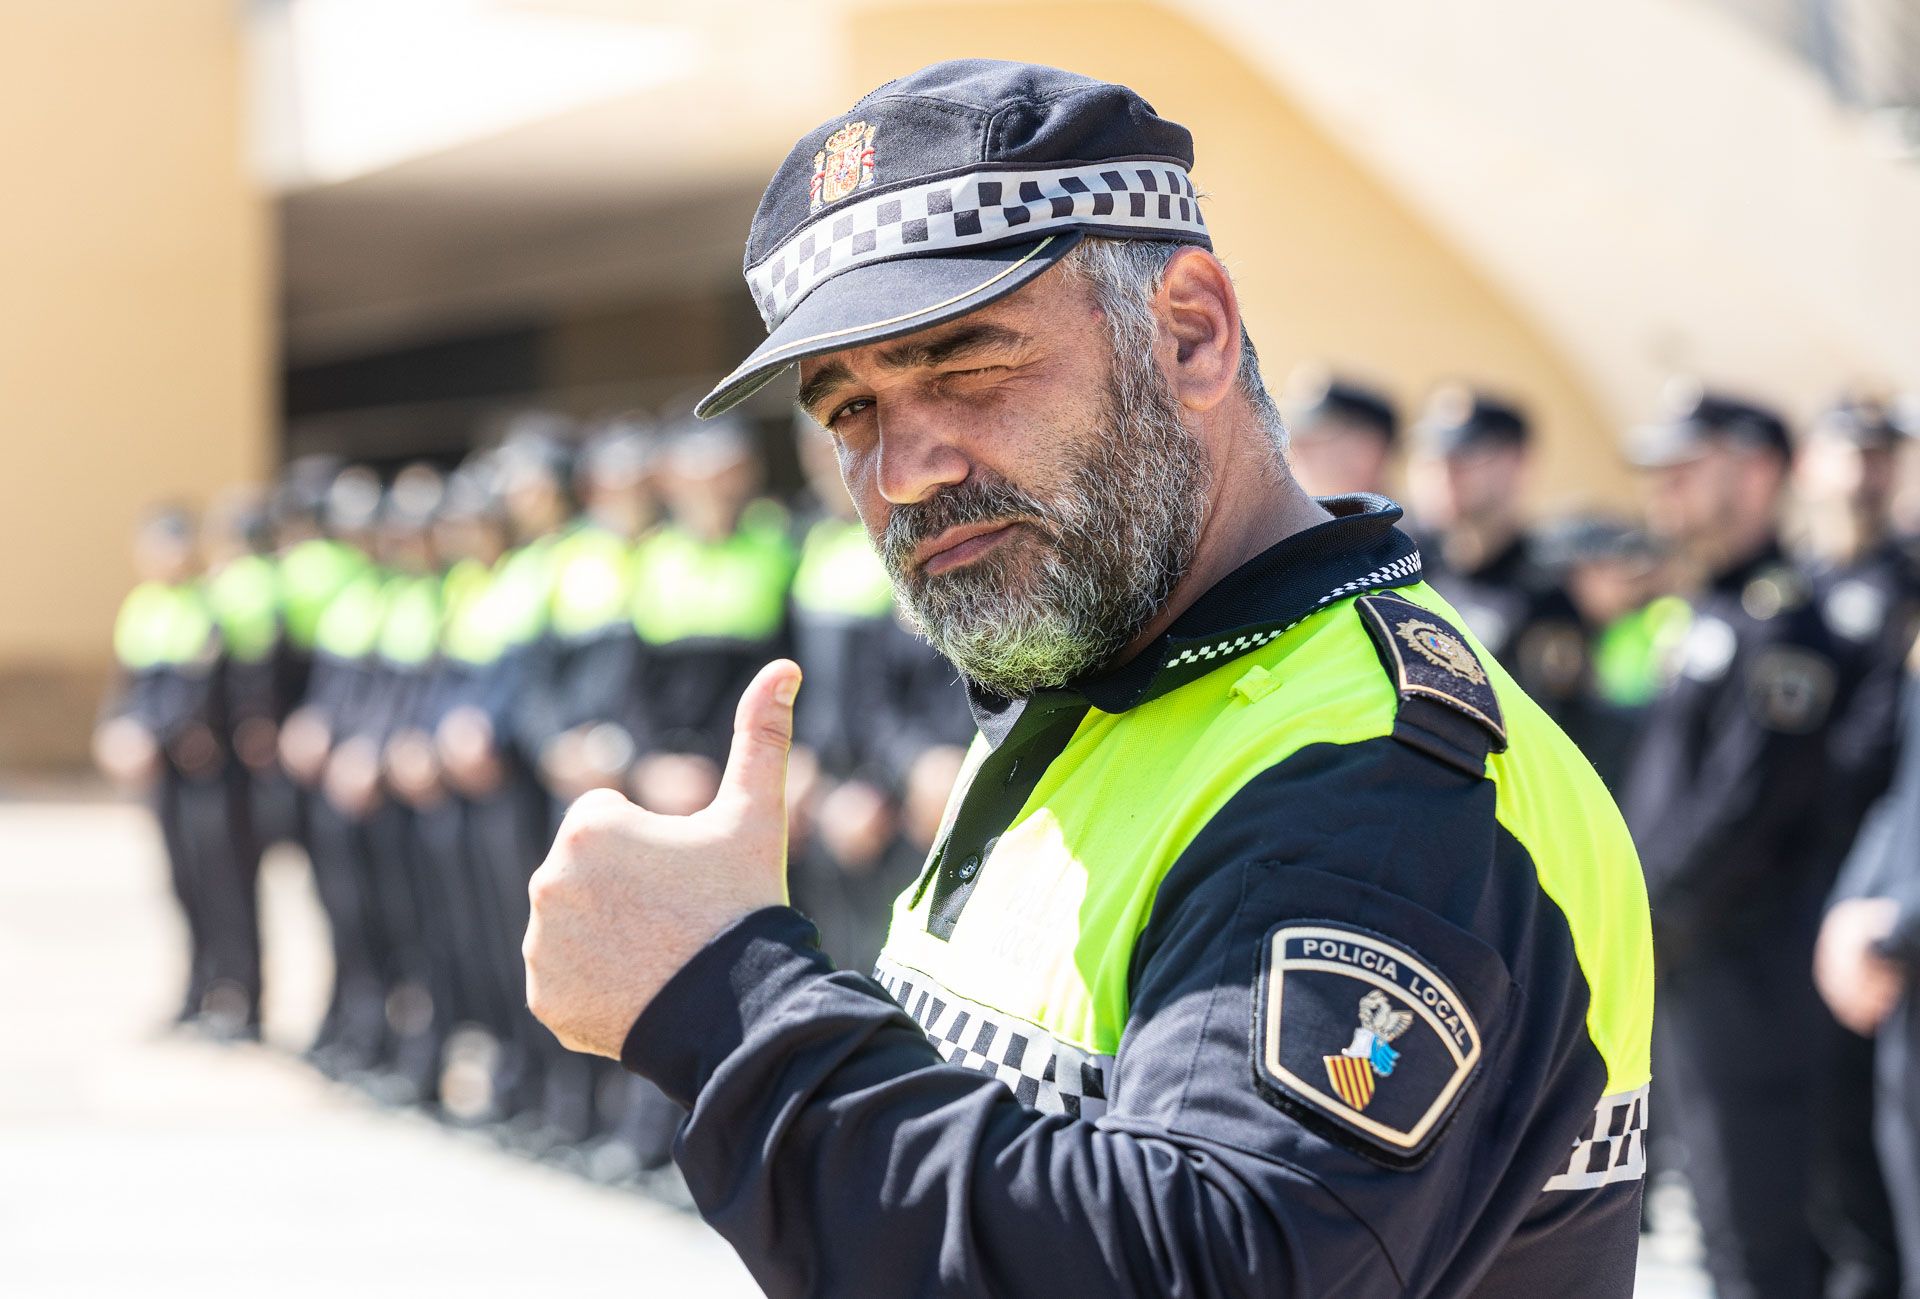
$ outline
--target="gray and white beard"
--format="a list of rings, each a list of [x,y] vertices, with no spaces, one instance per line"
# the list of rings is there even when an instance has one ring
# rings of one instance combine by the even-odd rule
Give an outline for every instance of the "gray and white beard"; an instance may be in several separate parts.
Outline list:
[[[1126,355],[1116,350],[1100,425],[1085,460],[1067,467],[1065,484],[1048,500],[1032,496],[999,477],[978,474],[921,502],[893,508],[879,549],[903,605],[919,632],[966,677],[989,691],[1014,699],[1056,687],[1108,663],[1161,610],[1194,559],[1212,477],[1203,447],[1182,420],[1181,408],[1149,353]],[[1026,524],[1026,537],[1010,537],[978,559],[948,573],[929,575],[911,565],[915,548],[952,526],[1013,519]]]

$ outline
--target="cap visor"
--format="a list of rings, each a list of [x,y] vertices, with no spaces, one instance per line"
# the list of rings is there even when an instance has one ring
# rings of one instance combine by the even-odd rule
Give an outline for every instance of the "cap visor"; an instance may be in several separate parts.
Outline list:
[[[1081,230],[1067,229],[1026,241],[950,256],[911,256],[865,265],[842,273],[815,288],[760,346],[694,408],[698,417],[712,417],[743,401],[782,371],[802,359],[911,334],[964,315],[1013,292],[1059,261],[1084,236]]]

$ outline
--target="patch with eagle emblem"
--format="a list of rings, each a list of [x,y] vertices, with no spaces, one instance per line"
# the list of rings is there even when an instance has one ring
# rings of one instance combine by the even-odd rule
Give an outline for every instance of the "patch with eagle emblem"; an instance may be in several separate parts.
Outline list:
[[[1417,1162],[1458,1101],[1482,1057],[1481,1033],[1473,1011],[1451,983],[1405,945],[1353,925],[1329,921],[1303,921],[1282,925],[1270,931],[1262,956],[1255,1024],[1255,1073],[1263,1092],[1286,1109],[1336,1130],[1330,1134],[1372,1156],[1396,1163]]]

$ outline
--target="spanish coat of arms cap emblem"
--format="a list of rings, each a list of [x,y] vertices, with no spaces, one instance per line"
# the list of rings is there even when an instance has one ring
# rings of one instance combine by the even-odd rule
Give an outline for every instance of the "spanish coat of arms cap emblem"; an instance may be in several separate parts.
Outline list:
[[[815,212],[875,182],[875,127],[865,122],[855,122],[840,128],[831,134],[815,157],[810,196],[810,210]]]
[[[1434,623],[1417,619],[1408,619],[1395,626],[1395,635],[1430,662],[1450,673],[1478,685],[1486,683],[1486,675],[1473,653],[1458,639]]]

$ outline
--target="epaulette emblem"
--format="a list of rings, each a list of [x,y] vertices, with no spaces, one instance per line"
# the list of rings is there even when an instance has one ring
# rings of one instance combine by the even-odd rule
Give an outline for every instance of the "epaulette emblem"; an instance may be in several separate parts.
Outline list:
[[[1486,674],[1471,651],[1459,639],[1432,622],[1422,619],[1410,618],[1397,623],[1393,633],[1434,665],[1473,684],[1486,684]]]
[[[1491,751],[1505,751],[1507,740],[1500,704],[1484,664],[1465,636],[1435,612],[1395,595],[1380,593],[1361,597],[1354,602],[1402,700],[1403,723],[1410,700],[1432,701],[1477,724],[1491,742]]]

